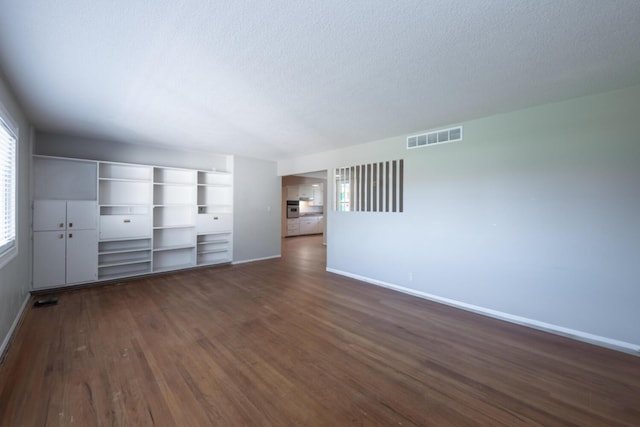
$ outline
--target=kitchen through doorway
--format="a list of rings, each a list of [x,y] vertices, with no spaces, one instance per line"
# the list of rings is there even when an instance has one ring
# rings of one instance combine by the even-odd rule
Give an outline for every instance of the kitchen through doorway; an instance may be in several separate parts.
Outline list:
[[[328,174],[325,170],[282,176],[282,237],[286,239],[293,239],[308,236],[322,236],[322,244],[326,245],[326,214],[328,209],[327,178]]]

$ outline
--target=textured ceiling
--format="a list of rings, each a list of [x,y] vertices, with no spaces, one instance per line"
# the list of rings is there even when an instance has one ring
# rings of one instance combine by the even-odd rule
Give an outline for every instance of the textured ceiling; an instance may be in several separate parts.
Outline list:
[[[133,143],[163,145],[271,159],[280,159],[437,127],[488,115],[640,83],[640,0],[538,0],[534,1],[492,0],[351,0],[264,1],[220,0],[100,0],[0,0],[0,67],[32,122],[39,130]]]

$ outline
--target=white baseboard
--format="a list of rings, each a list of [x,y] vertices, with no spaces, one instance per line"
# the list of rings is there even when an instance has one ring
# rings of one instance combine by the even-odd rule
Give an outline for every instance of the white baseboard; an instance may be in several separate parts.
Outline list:
[[[31,296],[28,292],[22,305],[17,314],[0,347],[0,363],[4,359],[5,353],[10,343],[14,333],[23,315]]]
[[[374,279],[354,274],[331,268],[327,268],[326,271],[355,279],[371,284],[383,287],[461,309],[494,318],[555,334],[596,345],[639,356],[640,354],[640,345],[629,343],[568,328],[494,310],[423,292]]]
[[[236,265],[241,264],[253,262],[266,260],[278,258],[281,258],[281,253],[277,255],[259,258],[244,260],[238,261],[234,261],[233,260],[232,265]]]

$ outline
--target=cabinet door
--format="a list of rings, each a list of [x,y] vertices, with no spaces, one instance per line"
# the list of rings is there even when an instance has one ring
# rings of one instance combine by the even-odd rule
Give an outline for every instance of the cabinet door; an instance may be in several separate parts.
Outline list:
[[[312,205],[315,206],[322,206],[323,204],[323,191],[322,187],[313,187],[313,200]]]
[[[296,201],[300,200],[299,199],[299,187],[297,186],[288,186],[286,187],[287,193],[287,200]]]
[[[148,214],[146,215],[100,215],[100,239],[104,240],[115,239],[143,237],[151,237],[152,231],[152,216]]]
[[[67,229],[69,230],[80,229],[78,230],[87,229],[97,229],[97,203],[94,201],[78,201],[74,200],[72,201],[67,201]]]
[[[73,283],[88,282],[97,280],[98,242],[96,230],[68,230],[66,236],[67,236],[66,245],[66,283],[70,284]]]
[[[43,231],[64,230],[66,227],[66,200],[34,200],[33,221],[33,231]]]
[[[287,222],[287,236],[296,236],[300,234],[300,230],[299,221],[298,219],[288,219]]]
[[[308,219],[301,219],[300,222],[300,228],[299,232],[301,235],[312,234],[315,232],[315,228],[316,220],[312,218]]]
[[[233,228],[232,219],[232,214],[222,213],[216,214],[197,214],[197,229],[198,233],[217,232],[230,232]]]
[[[299,188],[299,196],[300,198],[309,199],[313,198],[313,187],[310,185],[300,185]]]
[[[33,243],[33,288],[41,288],[51,286],[60,285],[65,283],[65,231],[41,231],[39,232],[34,232]]]

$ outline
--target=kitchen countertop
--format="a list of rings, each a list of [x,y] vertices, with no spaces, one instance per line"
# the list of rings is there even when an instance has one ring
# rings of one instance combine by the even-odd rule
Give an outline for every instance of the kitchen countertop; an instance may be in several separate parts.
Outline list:
[[[300,212],[299,217],[313,217],[324,216],[324,214],[322,213],[301,213]]]

